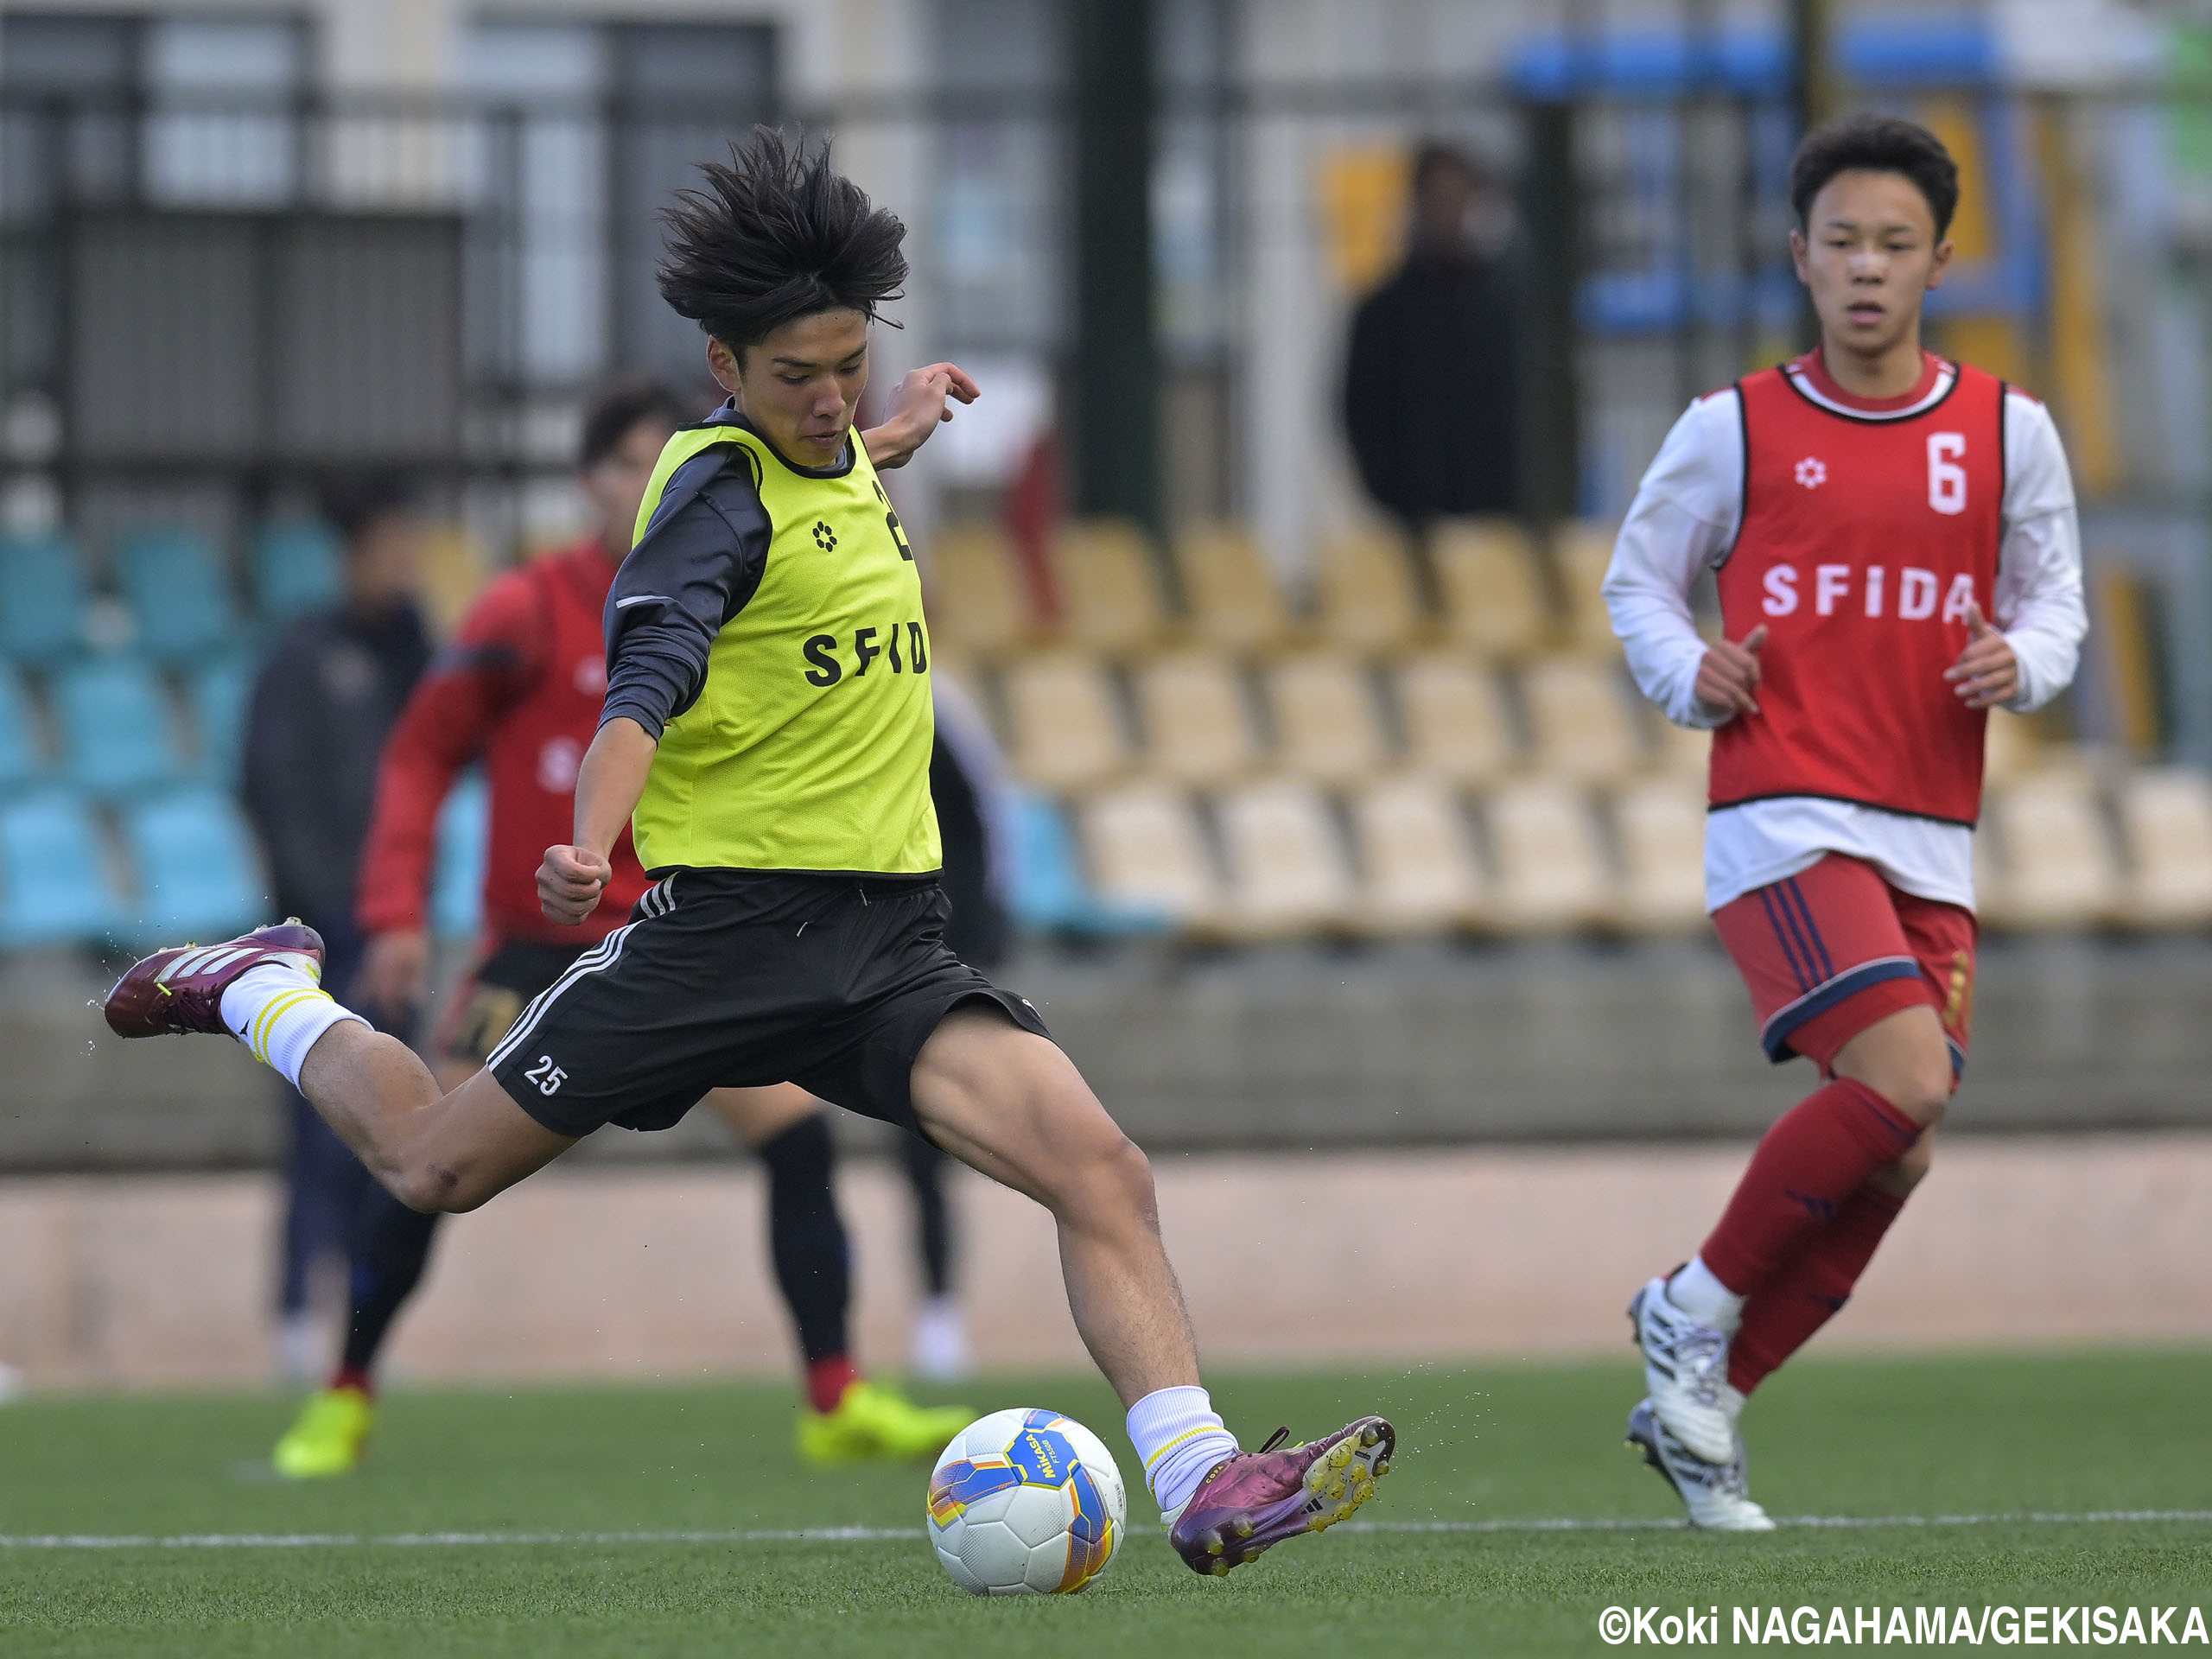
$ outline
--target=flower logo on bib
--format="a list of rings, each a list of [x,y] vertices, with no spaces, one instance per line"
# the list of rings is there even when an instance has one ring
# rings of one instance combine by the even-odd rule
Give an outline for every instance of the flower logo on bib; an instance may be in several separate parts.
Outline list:
[[[1808,456],[1799,461],[1795,467],[1795,479],[1801,486],[1809,490],[1817,488],[1827,480],[1827,469],[1824,461],[1816,457]]]

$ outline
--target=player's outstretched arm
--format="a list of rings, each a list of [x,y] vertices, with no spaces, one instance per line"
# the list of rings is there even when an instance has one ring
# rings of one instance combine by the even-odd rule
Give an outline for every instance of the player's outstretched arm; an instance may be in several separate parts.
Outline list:
[[[901,467],[922,446],[938,425],[954,417],[950,403],[973,404],[981,394],[973,378],[954,363],[942,362],[909,371],[893,391],[885,421],[861,434],[872,466],[879,472]]]
[[[567,925],[580,925],[596,907],[612,874],[609,854],[640,799],[658,742],[638,721],[618,715],[601,725],[577,774],[574,844],[548,848],[537,877],[541,909],[550,920]]]

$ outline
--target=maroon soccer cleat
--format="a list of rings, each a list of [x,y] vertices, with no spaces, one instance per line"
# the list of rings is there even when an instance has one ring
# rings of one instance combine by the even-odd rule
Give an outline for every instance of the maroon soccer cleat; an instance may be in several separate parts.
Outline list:
[[[1170,1526],[1170,1542],[1188,1566],[1199,1573],[1217,1576],[1253,1559],[1273,1544],[1304,1533],[1320,1531],[1348,1517],[1375,1492],[1375,1482],[1389,1471],[1395,1431],[1386,1420],[1370,1415],[1316,1441],[1282,1449],[1288,1430],[1281,1428],[1255,1452],[1240,1452],[1218,1465],[1206,1476]]]
[[[193,1033],[230,1034],[221,1019],[220,1006],[224,992],[248,970],[270,962],[286,962],[320,980],[324,955],[323,941],[316,931],[293,918],[214,945],[174,948],[158,951],[136,963],[111,988],[105,1001],[105,1021],[119,1037],[134,1038]]]

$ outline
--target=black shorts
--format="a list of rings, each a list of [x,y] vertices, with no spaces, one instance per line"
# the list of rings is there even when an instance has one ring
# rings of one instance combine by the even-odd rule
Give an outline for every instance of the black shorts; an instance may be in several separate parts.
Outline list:
[[[793,1083],[829,1102],[909,1129],[916,1128],[910,1081],[915,1058],[948,1011],[971,999],[994,1003],[1020,1027],[1049,1037],[1034,1008],[959,961],[943,940],[950,906],[934,878],[866,878],[683,868],[663,878],[639,901],[630,922],[583,955],[526,1008],[486,1064],[510,1096],[537,1121],[557,1134],[581,1138],[608,1122],[644,1131],[672,1127],[710,1088]]]
[[[455,990],[449,1011],[439,1023],[433,1046],[437,1056],[480,1066],[512,1028],[527,1004],[555,983],[589,946],[512,940],[496,942]]]

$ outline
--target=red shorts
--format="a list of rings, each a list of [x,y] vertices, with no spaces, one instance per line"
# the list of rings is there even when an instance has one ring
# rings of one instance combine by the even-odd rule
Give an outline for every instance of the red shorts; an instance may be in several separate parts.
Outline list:
[[[1923,1005],[1936,1009],[1948,1040],[1955,1075],[1963,1071],[1971,1026],[1977,922],[1970,910],[1903,893],[1889,885],[1872,865],[1841,854],[1829,854],[1799,874],[1740,896],[1714,912],[1713,923],[1751,992],[1765,1052],[1777,1063],[1801,1054],[1828,1071],[1837,1052],[1853,1037],[1899,1009]]]

